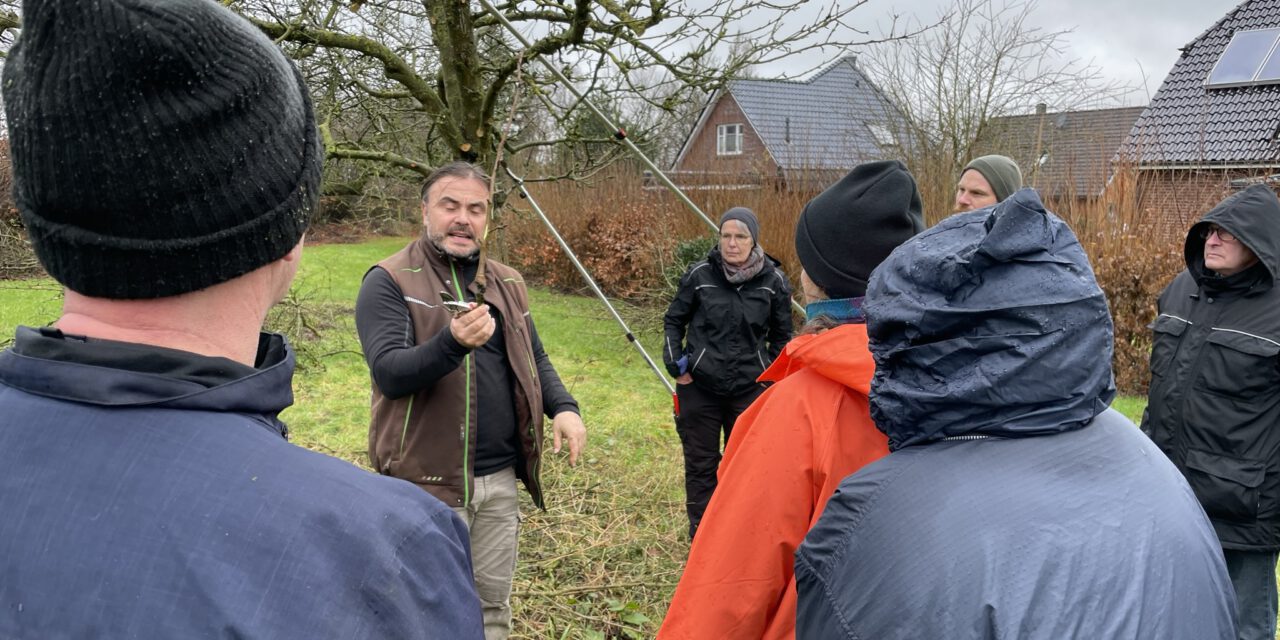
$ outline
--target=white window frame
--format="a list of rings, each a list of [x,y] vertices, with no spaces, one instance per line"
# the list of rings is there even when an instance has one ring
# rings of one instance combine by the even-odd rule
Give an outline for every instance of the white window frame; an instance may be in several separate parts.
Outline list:
[[[1260,80],[1259,76],[1266,65],[1275,56],[1280,55],[1280,28],[1270,27],[1259,29],[1247,29],[1236,31],[1226,47],[1220,53],[1203,84],[1207,88],[1213,89],[1260,85],[1268,85],[1280,83],[1280,79],[1273,78]],[[1261,32],[1269,32],[1274,34],[1271,46],[1259,59],[1250,78],[1232,81],[1211,81],[1227,54],[1242,36]]]
[[[886,126],[879,123],[869,122],[865,124],[870,131],[875,142],[879,146],[883,148],[890,148],[895,147],[897,143],[893,132]]]
[[[741,155],[743,151],[744,125],[740,123],[734,123],[730,124],[722,124],[717,126],[717,155]]]

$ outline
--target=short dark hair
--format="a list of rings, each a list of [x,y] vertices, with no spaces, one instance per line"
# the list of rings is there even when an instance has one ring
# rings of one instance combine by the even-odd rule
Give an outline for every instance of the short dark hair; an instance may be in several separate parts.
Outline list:
[[[432,171],[426,179],[421,188],[421,199],[425,204],[429,189],[440,180],[448,177],[470,179],[476,179],[487,185],[490,183],[490,178],[482,168],[474,164],[463,161],[454,161],[441,166]]]

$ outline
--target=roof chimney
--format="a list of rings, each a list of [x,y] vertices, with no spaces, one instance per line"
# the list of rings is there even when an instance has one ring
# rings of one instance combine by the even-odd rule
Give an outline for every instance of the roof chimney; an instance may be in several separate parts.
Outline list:
[[[1047,111],[1047,104],[1043,103],[1037,103],[1035,109],[1036,115],[1045,115]]]

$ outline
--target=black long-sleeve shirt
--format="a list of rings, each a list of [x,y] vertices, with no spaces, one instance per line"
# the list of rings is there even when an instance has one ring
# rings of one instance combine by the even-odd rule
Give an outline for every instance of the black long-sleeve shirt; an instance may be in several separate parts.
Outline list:
[[[378,267],[367,273],[356,304],[357,330],[374,383],[387,398],[403,397],[433,386],[437,381],[458,367],[470,350],[455,339],[447,326],[421,344],[415,344],[414,327],[401,291],[389,274]],[[512,391],[514,380],[507,357],[502,323],[509,321],[491,307],[497,326],[488,343],[474,350],[477,381],[477,443],[474,468],[475,476],[487,475],[515,465],[519,449]],[[565,388],[544,350],[531,317],[527,317],[534,359],[537,364],[545,414],[550,418],[563,411],[579,412],[577,403]],[[474,278],[477,261],[458,261],[463,291]],[[467,290],[468,301],[473,299]]]

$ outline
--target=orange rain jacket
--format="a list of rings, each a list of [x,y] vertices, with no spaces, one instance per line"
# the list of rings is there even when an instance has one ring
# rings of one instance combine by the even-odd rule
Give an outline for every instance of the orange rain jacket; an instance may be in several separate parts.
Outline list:
[[[758,380],[776,382],[737,419],[718,473],[718,485],[699,528],[682,577],[657,638],[664,639],[792,639],[795,633],[796,587],[793,573],[794,553],[843,478],[889,453],[886,436],[876,429],[869,415],[868,396],[874,365],[868,349],[865,324],[849,324],[819,334],[796,336]]]

